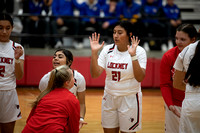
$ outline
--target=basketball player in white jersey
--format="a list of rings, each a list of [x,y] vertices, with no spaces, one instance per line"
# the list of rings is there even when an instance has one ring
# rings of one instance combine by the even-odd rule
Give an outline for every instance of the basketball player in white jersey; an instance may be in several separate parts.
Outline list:
[[[102,125],[105,133],[117,133],[120,131],[123,133],[135,132],[141,129],[142,100],[141,83],[145,76],[146,65],[147,63],[147,58],[145,50],[142,47],[138,46],[139,42],[138,38],[133,36],[133,31],[131,22],[126,21],[121,21],[114,27],[113,34],[114,44],[111,44],[104,47],[99,56],[98,55],[99,50],[104,46],[104,41],[101,45],[99,44],[100,34],[94,33],[93,32],[92,37],[89,37],[90,41],[92,55],[91,56],[91,64],[90,68],[91,70],[91,74],[93,78],[100,76],[105,69],[106,72],[106,77],[104,91],[104,95],[102,101]]]
[[[196,42],[191,44],[184,48],[177,58],[175,64],[174,63],[175,72],[173,84],[176,88],[180,89],[185,91],[185,97],[183,101],[182,106],[180,121],[179,128],[179,133],[199,133],[200,131],[200,80],[200,73],[199,69],[200,65],[200,40]]]
[[[0,132],[3,133],[11,133],[14,131],[15,121],[21,118],[21,112],[20,110],[18,98],[16,90],[16,79],[22,79],[24,71],[23,69],[24,63],[24,51],[23,47],[19,44],[14,42],[9,39],[13,28],[13,21],[10,15],[4,13],[0,13]]]
[[[86,84],[85,79],[82,74],[75,70],[73,70],[73,75],[75,80],[74,85],[70,90],[78,99],[80,104],[80,115],[79,128],[80,128],[85,124],[87,124],[84,120],[86,110],[85,101],[85,96]],[[69,65],[67,66],[71,67],[73,61],[73,57],[72,53],[68,50],[64,49],[58,49],[54,54],[53,61],[52,59],[53,68],[55,68],[62,65]],[[42,91],[46,89],[47,87],[50,75],[50,72],[48,72],[48,73],[44,75],[40,81],[39,86],[40,91]]]

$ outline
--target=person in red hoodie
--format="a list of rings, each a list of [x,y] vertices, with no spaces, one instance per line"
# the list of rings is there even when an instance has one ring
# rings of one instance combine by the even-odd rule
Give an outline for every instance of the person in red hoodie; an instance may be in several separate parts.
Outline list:
[[[161,61],[160,70],[160,87],[164,101],[165,101],[165,133],[178,133],[179,131],[179,122],[181,109],[182,103],[183,100],[185,95],[184,91],[179,90],[175,88],[173,88],[173,81],[174,69],[173,67],[176,59],[179,53],[188,45],[196,41],[197,32],[194,26],[190,24],[182,24],[177,28],[175,38],[176,46],[166,52],[163,56]]]
[[[38,96],[36,101],[34,102],[32,111],[31,112],[28,117],[26,125],[22,132],[23,133],[74,133],[78,133],[79,131],[80,108],[79,102],[75,95],[70,92],[69,89],[73,87],[74,83],[74,80],[72,71],[67,65],[63,65],[56,68],[51,71],[50,77],[47,88]]]

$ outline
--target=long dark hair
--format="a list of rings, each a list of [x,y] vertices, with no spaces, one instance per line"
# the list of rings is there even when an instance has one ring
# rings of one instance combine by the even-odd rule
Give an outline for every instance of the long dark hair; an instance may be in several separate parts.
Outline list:
[[[199,72],[200,64],[200,41],[199,41],[196,47],[195,53],[194,56],[191,61],[189,65],[189,67],[187,71],[185,76],[185,80],[192,86],[195,87],[200,86],[200,70]]]
[[[9,14],[5,13],[0,13],[0,22],[2,20],[6,20],[10,22],[10,23],[13,28],[13,19],[12,18]]]

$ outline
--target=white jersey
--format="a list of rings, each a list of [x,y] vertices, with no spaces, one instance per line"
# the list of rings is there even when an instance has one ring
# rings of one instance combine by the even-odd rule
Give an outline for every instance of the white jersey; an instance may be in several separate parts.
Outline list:
[[[77,92],[82,92],[86,90],[86,84],[85,79],[82,74],[75,70],[73,70],[74,77],[75,81],[74,86],[70,89],[70,93],[71,92],[76,96],[77,96]],[[39,86],[40,91],[42,91],[46,89],[48,85],[48,83],[50,76],[50,72],[48,72],[48,73],[44,75],[40,81]]]
[[[185,95],[185,99],[183,100],[182,107],[181,116],[180,118],[179,133],[196,133],[200,131],[200,126],[199,128],[200,122],[200,99],[199,101],[200,93],[200,87],[195,87],[195,88],[187,83],[186,86]],[[189,65],[191,61],[194,56],[197,44],[198,44],[198,41],[194,43],[189,45],[183,49],[183,50],[179,55],[174,65],[174,67],[175,69],[180,71],[187,72]]]
[[[21,45],[10,40],[10,41],[5,43],[1,42],[0,43],[0,90],[11,90],[16,88],[16,84],[15,69],[15,63],[14,50],[16,46],[21,46],[23,50],[23,54],[19,59],[25,60],[24,59],[24,50],[22,46]]]
[[[196,42],[191,44],[184,48],[180,54],[178,56],[174,65],[174,68],[177,70],[187,72],[190,62],[194,55],[196,48],[197,45],[199,41]],[[188,84],[186,84],[186,92],[200,92],[200,89],[194,88]]]
[[[112,44],[105,46],[101,52],[98,59],[98,65],[105,69],[106,73],[105,87],[105,91],[109,94],[117,96],[122,96],[131,94],[136,93],[141,91],[141,83],[137,81],[134,77],[132,62],[131,56],[130,55],[128,51],[122,52],[118,51],[117,45],[113,44]],[[142,68],[146,69],[147,59],[146,53],[144,49],[140,46],[138,46],[136,50],[136,54],[139,63]]]

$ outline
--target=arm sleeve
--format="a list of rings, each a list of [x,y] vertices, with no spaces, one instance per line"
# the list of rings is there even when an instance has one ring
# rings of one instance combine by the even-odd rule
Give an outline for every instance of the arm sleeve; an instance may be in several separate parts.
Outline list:
[[[164,53],[162,60],[161,59],[160,70],[160,87],[163,98],[168,107],[171,105],[173,105],[172,95],[173,83],[172,78],[171,80],[172,76],[172,68],[170,68],[174,66],[170,66],[170,61],[169,63],[170,58],[169,60],[165,54]]]
[[[57,7],[58,7],[59,1],[57,1],[53,0],[52,5],[52,11],[53,15],[59,15]]]

